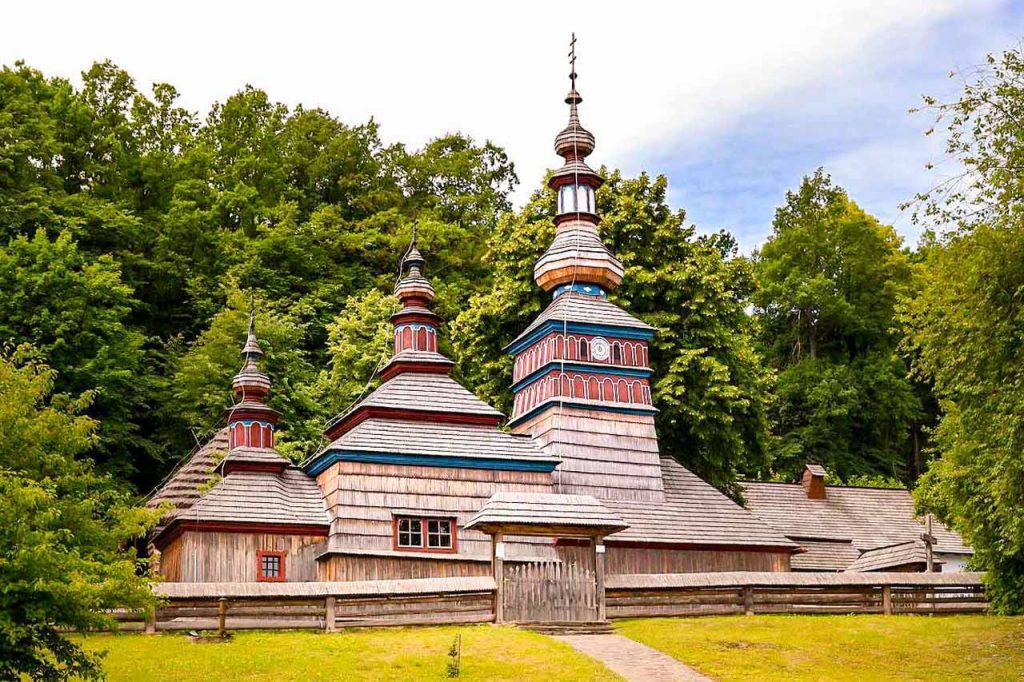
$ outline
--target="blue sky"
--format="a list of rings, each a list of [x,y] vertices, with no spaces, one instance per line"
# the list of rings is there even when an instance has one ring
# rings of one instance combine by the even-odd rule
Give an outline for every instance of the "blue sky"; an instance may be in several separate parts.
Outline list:
[[[883,221],[895,225],[910,246],[916,245],[920,229],[897,206],[931,184],[939,171],[925,171],[925,162],[942,158],[942,138],[923,135],[934,119],[928,112],[908,113],[927,94],[954,99],[962,81],[949,78],[950,71],[980,64],[987,52],[997,52],[1016,44],[1024,32],[1024,4],[1007,2],[965,11],[938,21],[890,30],[876,37],[843,66],[829,70],[811,82],[782,90],[753,108],[726,127],[707,136],[687,135],[635,150],[623,165],[629,170],[648,169],[668,175],[673,206],[686,208],[689,219],[705,232],[724,228],[736,235],[744,252],[756,248],[770,232],[774,209],[784,201],[785,190],[797,187],[802,177],[822,165],[858,204]]]
[[[285,104],[323,107],[348,123],[377,120],[383,139],[416,147],[436,136],[456,130],[505,147],[523,183],[513,199],[522,204],[557,159],[550,141],[566,121],[567,43],[571,32],[577,33],[583,123],[598,136],[592,164],[668,175],[673,203],[704,231],[731,230],[748,253],[768,236],[773,211],[804,175],[823,165],[858,203],[916,243],[918,232],[896,206],[932,182],[923,164],[941,157],[941,139],[923,137],[931,120],[906,113],[925,94],[954,97],[958,84],[946,77],[951,69],[979,64],[986,53],[1014,46],[1024,33],[1024,2],[1017,0],[721,0],[706,2],[590,0],[584,4],[525,0],[506,6],[469,0],[378,0],[372,3],[323,3],[316,0],[176,1],[173,6],[127,0],[56,0],[6,6],[0,28],[0,64],[22,59],[49,74],[73,78],[95,60],[111,59],[128,71],[143,90],[155,81],[175,84],[185,106],[204,116],[211,104],[252,83]]]

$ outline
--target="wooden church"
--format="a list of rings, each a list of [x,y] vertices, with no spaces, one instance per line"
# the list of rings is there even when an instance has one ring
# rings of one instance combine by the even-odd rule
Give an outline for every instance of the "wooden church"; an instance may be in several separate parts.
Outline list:
[[[617,574],[791,570],[791,556],[802,549],[793,539],[717,491],[671,458],[661,456],[652,403],[647,345],[656,331],[607,298],[623,279],[624,267],[600,240],[595,195],[603,179],[586,164],[596,140],[579,122],[580,97],[572,74],[568,125],[555,137],[554,149],[565,161],[549,180],[557,195],[556,235],[533,269],[536,283],[553,297],[547,308],[507,348],[514,357],[514,410],[510,420],[449,377],[453,362],[438,352],[439,317],[430,307],[434,295],[423,256],[412,242],[395,291],[402,307],[393,317],[395,354],[381,372],[379,388],[326,426],[326,446],[298,467],[277,453],[273,441],[279,415],[265,404],[272,382],[259,368],[262,351],[252,329],[243,346],[244,366],[232,382],[237,401],[226,413],[226,427],[171,475],[149,503],[174,505],[153,538],[160,573],[170,582],[351,581],[491,575],[496,559],[508,564],[539,562],[588,565],[600,560],[602,573]]]

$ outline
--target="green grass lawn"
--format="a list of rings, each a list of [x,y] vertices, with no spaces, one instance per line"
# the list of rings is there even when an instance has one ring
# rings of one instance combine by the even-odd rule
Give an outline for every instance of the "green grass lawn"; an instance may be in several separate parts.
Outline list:
[[[621,634],[665,652],[714,679],[725,680],[1024,680],[1024,618],[981,616],[789,616],[768,616],[630,620],[615,624]]]
[[[159,680],[274,680],[445,680],[449,649],[457,632],[462,634],[462,680],[615,680],[620,679],[599,664],[563,645],[539,634],[507,627],[477,626],[370,629],[331,634],[311,632],[240,632],[229,642],[194,644],[181,634],[141,635],[137,634],[93,635],[78,639],[91,651],[108,651],[104,666],[110,680],[154,681]]]

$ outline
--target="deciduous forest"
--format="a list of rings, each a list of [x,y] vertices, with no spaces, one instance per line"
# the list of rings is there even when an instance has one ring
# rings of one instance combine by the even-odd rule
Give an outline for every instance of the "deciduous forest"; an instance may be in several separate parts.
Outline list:
[[[547,303],[532,279],[532,265],[553,235],[554,195],[539,187],[519,209],[509,199],[519,180],[507,153],[491,143],[447,133],[416,149],[390,143],[375,121],[341,122],[328,111],[281,105],[272,94],[248,85],[201,115],[181,107],[173,84],[137,84],[129,73],[106,61],[84,71],[80,86],[19,63],[0,70],[0,519],[30,519],[28,523],[0,522],[0,556],[16,545],[32,549],[0,559],[0,583],[27,581],[48,564],[54,591],[71,571],[96,587],[72,599],[65,623],[88,625],[91,611],[116,593],[122,602],[142,599],[119,545],[148,522],[134,505],[220,423],[252,305],[274,387],[269,404],[281,412],[281,451],[299,461],[319,448],[322,425],[374,385],[374,371],[387,359],[395,277],[415,224],[437,298],[434,308],[447,322],[441,349],[456,361],[456,378],[507,414],[512,360],[502,349]],[[974,545],[978,567],[990,571],[995,605],[1007,611],[1024,605],[1024,231],[1024,54],[1013,50],[990,59],[951,102],[925,99],[915,115],[963,170],[907,202],[926,235],[915,245],[868,213],[822,169],[812,169],[779,200],[769,237],[754,254],[743,256],[726,228],[691,225],[684,210],[669,207],[664,176],[627,177],[608,167],[598,198],[602,238],[626,265],[626,278],[613,299],[659,330],[651,352],[661,448],[717,486],[733,493],[738,478],[794,480],[805,461],[822,463],[837,483],[914,486],[921,511],[935,512]],[[17,625],[0,621],[0,650],[56,634]],[[33,608],[12,591],[0,594],[4,614]],[[16,669],[46,670],[44,657]]]

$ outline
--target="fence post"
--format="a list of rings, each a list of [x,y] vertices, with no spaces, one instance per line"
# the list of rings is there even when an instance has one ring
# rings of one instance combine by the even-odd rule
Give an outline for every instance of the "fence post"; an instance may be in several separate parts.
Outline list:
[[[892,589],[891,585],[884,585],[882,588],[883,610],[885,615],[893,615],[892,600]]]
[[[604,622],[607,618],[605,576],[605,556],[606,548],[603,541],[603,537],[598,537],[594,539],[595,561],[595,583],[597,602],[598,620]]]
[[[222,597],[218,600],[218,635],[223,638],[226,634],[226,618],[228,606],[226,598]]]
[[[742,592],[743,604],[745,615],[754,615],[753,587],[749,585],[742,587]]]
[[[495,623],[500,624],[504,622],[503,604],[504,590],[504,568],[505,546],[503,533],[497,531],[492,537],[493,565],[496,585],[494,611],[495,611]]]
[[[147,634],[156,634],[156,607],[149,607],[146,612],[145,628],[144,633]]]
[[[336,632],[336,598],[333,596],[327,596],[325,599],[325,631],[330,632]]]

